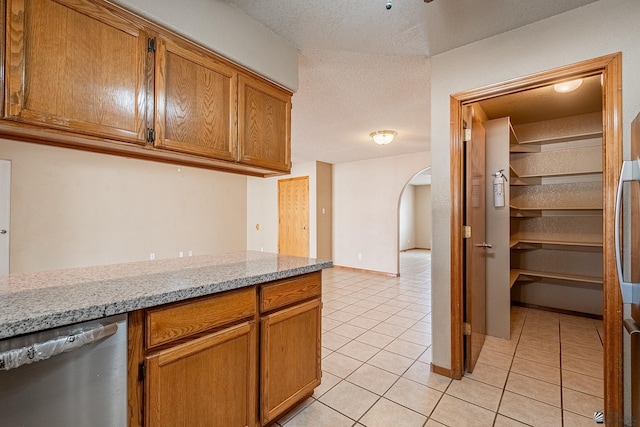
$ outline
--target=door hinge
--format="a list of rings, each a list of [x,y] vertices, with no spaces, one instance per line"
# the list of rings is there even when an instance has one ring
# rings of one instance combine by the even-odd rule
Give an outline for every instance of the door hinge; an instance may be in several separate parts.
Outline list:
[[[463,237],[464,239],[468,239],[471,238],[471,227],[469,226],[463,225]]]
[[[156,134],[155,135],[155,130],[151,128],[147,128],[147,142],[151,143],[155,142]]]
[[[465,128],[464,130],[463,141],[466,142],[470,141],[471,139],[471,129],[469,128]]]
[[[466,322],[464,323],[463,324],[463,334],[467,336],[470,336],[471,334],[471,324]]]
[[[148,52],[156,52],[157,47],[156,40],[155,38],[148,38],[148,44],[147,49],[148,47]]]
[[[138,381],[143,382],[145,379],[145,366],[144,362],[139,364]]]

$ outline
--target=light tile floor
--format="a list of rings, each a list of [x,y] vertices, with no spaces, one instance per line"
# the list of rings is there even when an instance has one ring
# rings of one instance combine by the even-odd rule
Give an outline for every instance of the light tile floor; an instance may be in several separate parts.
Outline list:
[[[431,354],[431,292],[429,251],[410,251],[401,254],[401,277],[394,277],[335,268],[323,271],[323,379],[313,396],[283,417],[274,425],[288,427],[346,427],[527,426],[594,426],[592,412],[603,409],[602,321],[518,307],[512,307],[511,340],[487,337],[474,372],[457,382],[430,372]]]

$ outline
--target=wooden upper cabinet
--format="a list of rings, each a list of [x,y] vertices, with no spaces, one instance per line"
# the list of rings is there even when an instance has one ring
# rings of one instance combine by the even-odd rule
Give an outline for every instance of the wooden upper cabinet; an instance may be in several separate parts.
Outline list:
[[[4,81],[1,89],[0,136],[135,157],[259,176],[290,172],[290,124],[291,94],[208,50],[107,1],[101,0],[0,0],[0,6],[5,6],[5,45],[0,57],[4,62]]]
[[[155,146],[176,151],[230,161],[236,161],[237,131],[236,124],[237,106],[237,72],[229,66],[217,60],[210,54],[194,45],[184,47],[160,37],[158,44],[155,69],[156,103],[155,128],[156,134]]]
[[[278,171],[290,172],[290,132],[291,110],[291,95],[285,91],[256,78],[240,74],[238,78],[238,130],[239,162],[248,165],[267,168]]]
[[[146,99],[147,35],[141,26],[126,19],[100,3],[83,0],[6,0],[7,21],[6,25],[5,86],[4,118],[25,123],[129,142],[144,144],[146,137]]]

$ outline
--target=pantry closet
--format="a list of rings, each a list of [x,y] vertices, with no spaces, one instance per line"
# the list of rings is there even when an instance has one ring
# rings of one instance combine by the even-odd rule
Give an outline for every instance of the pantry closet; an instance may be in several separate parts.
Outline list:
[[[584,78],[581,87],[570,93],[556,93],[552,85],[476,103],[485,117],[487,194],[486,209],[487,242],[493,246],[487,252],[487,335],[510,339],[510,305],[521,305],[598,318],[603,314],[603,280],[602,99],[600,75]],[[503,170],[506,178],[504,188],[505,206],[497,206],[492,189],[496,172]]]

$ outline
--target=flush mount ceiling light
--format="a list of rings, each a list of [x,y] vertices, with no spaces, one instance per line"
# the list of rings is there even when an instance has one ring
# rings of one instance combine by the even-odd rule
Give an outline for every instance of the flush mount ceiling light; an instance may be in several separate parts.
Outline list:
[[[567,81],[554,84],[553,88],[556,92],[561,93],[566,93],[571,92],[579,88],[582,84],[582,79],[577,79],[575,80]]]
[[[392,130],[381,130],[370,133],[370,135],[373,139],[375,143],[381,145],[385,145],[391,143],[397,134],[397,132]]]

